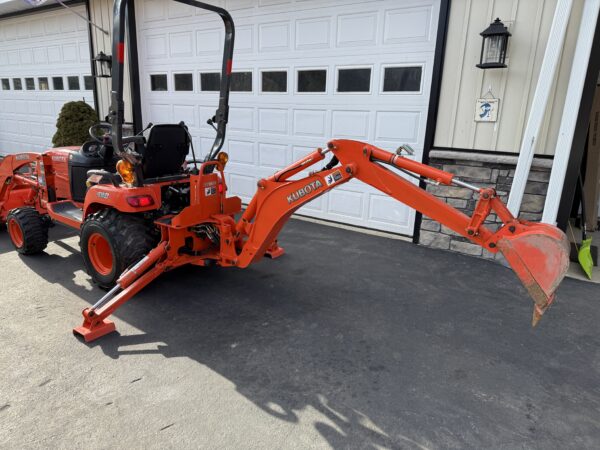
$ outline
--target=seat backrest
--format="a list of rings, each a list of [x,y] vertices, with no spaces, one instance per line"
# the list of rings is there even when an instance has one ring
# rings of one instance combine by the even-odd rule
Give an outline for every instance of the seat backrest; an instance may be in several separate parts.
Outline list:
[[[155,125],[151,128],[148,139],[144,147],[142,165],[142,171],[145,179],[161,177],[171,175],[175,175],[181,172],[182,166],[189,151],[190,143],[187,130],[184,124],[162,124],[160,125]]]

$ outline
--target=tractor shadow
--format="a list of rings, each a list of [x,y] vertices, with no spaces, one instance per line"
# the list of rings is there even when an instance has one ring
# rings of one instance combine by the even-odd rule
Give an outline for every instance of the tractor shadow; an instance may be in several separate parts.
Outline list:
[[[279,239],[288,254],[277,260],[264,260],[246,270],[186,267],[162,275],[116,313],[117,318],[144,332],[133,336],[114,333],[90,344],[111,358],[158,353],[167,358],[191,358],[232,381],[238,392],[275,418],[292,424],[300,422],[300,413],[311,408],[321,414],[314,426],[332,448],[479,448],[495,446],[553,447],[566,438],[554,425],[572,414],[598,417],[596,407],[600,399],[596,384],[600,368],[590,356],[600,344],[596,323],[600,313],[589,299],[598,297],[598,289],[567,279],[560,293],[570,301],[557,304],[535,331],[529,328],[531,305],[511,272],[500,265],[387,239],[292,220]],[[37,274],[63,284],[91,304],[104,293],[98,289],[87,291],[73,284],[73,273],[84,268],[77,247],[72,255],[47,265],[48,258],[22,258]],[[564,399],[564,392],[582,391],[591,392],[589,400],[572,403]],[[600,433],[592,423],[578,425],[579,434],[600,440]],[[545,420],[535,422],[542,410]]]
[[[49,229],[49,246],[40,254],[24,256],[18,255],[20,259],[30,270],[39,275],[47,282],[60,285],[86,301],[91,302],[101,294],[101,290],[92,286],[91,281],[85,272],[84,264],[80,252],[77,240],[70,240],[70,238],[77,237],[79,232],[63,225],[57,224]],[[16,252],[5,229],[4,232],[0,231],[0,253]]]

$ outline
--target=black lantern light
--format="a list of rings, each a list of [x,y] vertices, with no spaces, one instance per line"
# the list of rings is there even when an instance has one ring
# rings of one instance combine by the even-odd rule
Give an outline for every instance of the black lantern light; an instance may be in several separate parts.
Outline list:
[[[96,66],[96,77],[101,78],[110,78],[112,71],[112,57],[101,52],[93,59]]]
[[[499,68],[507,68],[505,62],[508,40],[511,34],[503,23],[497,18],[487,29],[480,33],[483,38],[480,60],[480,63],[476,66],[482,69]]]

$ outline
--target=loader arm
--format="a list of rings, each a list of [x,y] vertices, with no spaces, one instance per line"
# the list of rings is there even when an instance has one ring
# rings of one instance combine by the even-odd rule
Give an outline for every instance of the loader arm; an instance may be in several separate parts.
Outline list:
[[[334,140],[329,143],[327,150],[318,149],[304,158],[270,177],[259,181],[257,191],[235,228],[243,242],[237,263],[238,267],[246,267],[263,256],[274,243],[279,232],[290,217],[298,208],[334,188],[355,178],[371,186],[439,222],[492,253],[501,252],[529,292],[535,303],[532,323],[536,324],[554,299],[555,291],[563,278],[568,268],[569,245],[563,232],[556,227],[515,219],[497,196],[494,189],[476,187],[457,179],[454,175],[362,142],[346,140]],[[480,195],[471,218],[386,167],[386,165],[394,167],[406,173],[438,184],[455,185],[475,191]],[[322,161],[330,151],[333,155],[332,162],[319,171],[297,180],[289,180],[292,176]],[[485,220],[493,211],[502,222],[502,226],[495,232],[484,226]]]

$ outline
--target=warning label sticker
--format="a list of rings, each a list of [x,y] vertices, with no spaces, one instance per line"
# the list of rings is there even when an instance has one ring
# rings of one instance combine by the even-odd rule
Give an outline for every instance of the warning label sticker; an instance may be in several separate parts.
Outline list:
[[[329,186],[336,183],[342,179],[342,175],[340,171],[338,170],[326,176],[325,179],[326,184]]]

